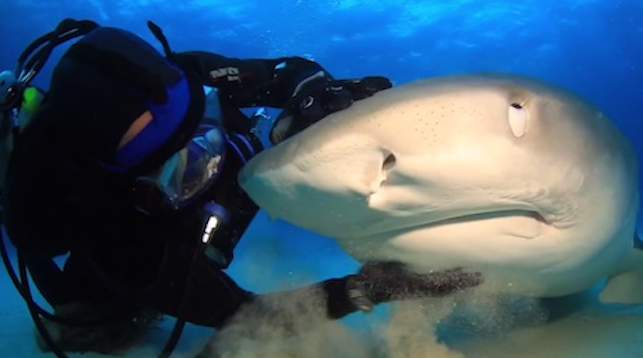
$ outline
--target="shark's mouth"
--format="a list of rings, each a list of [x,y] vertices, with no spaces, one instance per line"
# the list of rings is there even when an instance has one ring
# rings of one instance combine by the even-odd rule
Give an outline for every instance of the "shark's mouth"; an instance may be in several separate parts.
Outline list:
[[[494,211],[477,213],[464,215],[434,222],[428,225],[443,225],[467,222],[486,220],[503,219],[515,217],[520,217],[529,218],[541,223],[549,225],[549,224],[539,212],[527,210],[502,210],[498,211]]]
[[[540,212],[532,210],[518,209],[505,209],[507,210],[490,211],[473,213],[445,218],[436,221],[416,223],[410,223],[384,230],[377,230],[379,234],[406,232],[418,230],[429,230],[436,233],[444,233],[445,237],[456,235],[488,235],[508,237],[513,237],[523,239],[534,239],[542,235],[545,230],[553,225],[550,221],[546,220]]]
[[[565,259],[557,241],[554,231],[558,231],[554,225],[546,221],[543,215],[536,211],[516,209],[502,209],[502,210],[473,213],[422,224],[400,226],[383,230],[373,230],[369,233],[354,231],[334,236],[343,249],[358,260],[397,260],[409,263],[424,269],[432,269],[439,267],[478,265],[489,268],[523,267],[528,266],[535,270],[546,269]]]

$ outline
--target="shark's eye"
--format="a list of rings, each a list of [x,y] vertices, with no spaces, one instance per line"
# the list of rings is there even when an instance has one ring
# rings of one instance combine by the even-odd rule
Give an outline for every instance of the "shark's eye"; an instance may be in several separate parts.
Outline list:
[[[513,135],[518,138],[521,138],[526,132],[528,127],[529,119],[529,114],[525,108],[521,104],[517,103],[512,103],[508,109],[508,119],[509,125]]]

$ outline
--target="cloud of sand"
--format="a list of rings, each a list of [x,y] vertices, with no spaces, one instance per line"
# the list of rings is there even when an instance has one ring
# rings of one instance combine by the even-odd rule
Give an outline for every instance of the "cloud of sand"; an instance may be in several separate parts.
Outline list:
[[[324,317],[322,298],[318,291],[304,293],[277,295],[263,302],[262,311],[268,310],[275,313],[260,319],[255,308],[247,309],[227,328],[218,332],[200,358],[362,358],[467,358],[456,349],[467,340],[463,332],[476,337],[494,334],[518,325],[536,325],[545,321],[547,316],[536,300],[514,299],[470,292],[451,297],[393,304],[388,314],[368,316],[357,328],[343,321],[330,321]]]
[[[368,344],[357,332],[352,330],[340,321],[331,321],[325,318],[320,291],[304,291],[263,297],[258,305],[249,306],[237,315],[234,320],[224,329],[216,333],[202,357],[231,358],[312,358],[343,357],[362,358],[373,357]]]

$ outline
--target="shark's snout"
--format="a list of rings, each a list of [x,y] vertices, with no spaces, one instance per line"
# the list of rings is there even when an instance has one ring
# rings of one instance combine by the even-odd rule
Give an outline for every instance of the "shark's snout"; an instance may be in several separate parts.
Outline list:
[[[387,149],[372,138],[364,135],[338,136],[331,136],[324,140],[322,145],[309,145],[305,131],[292,138],[263,152],[249,162],[239,174],[238,181],[241,187],[273,218],[285,218],[295,224],[308,228],[313,227],[316,231],[327,234],[335,234],[338,227],[332,224],[343,217],[348,224],[355,215],[362,216],[365,222],[374,222],[376,214],[366,209],[372,202],[375,206],[381,201],[390,181],[396,179],[395,171],[398,164],[398,156],[393,150]],[[305,205],[307,210],[296,210],[297,205]],[[357,230],[361,231],[363,224],[359,222]]]

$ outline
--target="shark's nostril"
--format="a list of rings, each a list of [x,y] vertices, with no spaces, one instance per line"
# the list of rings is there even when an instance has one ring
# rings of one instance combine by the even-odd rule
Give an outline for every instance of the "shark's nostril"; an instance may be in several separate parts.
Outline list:
[[[385,171],[387,171],[391,169],[395,166],[396,162],[396,158],[394,154],[391,153],[387,155],[382,165],[382,170]]]
[[[381,170],[377,171],[374,179],[371,174],[371,176],[367,176],[367,180],[370,190],[367,199],[370,203],[371,196],[379,191],[385,184],[388,178],[389,173],[391,169],[395,166],[396,162],[396,156],[389,152],[384,153],[384,159],[381,165]]]

